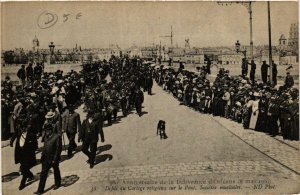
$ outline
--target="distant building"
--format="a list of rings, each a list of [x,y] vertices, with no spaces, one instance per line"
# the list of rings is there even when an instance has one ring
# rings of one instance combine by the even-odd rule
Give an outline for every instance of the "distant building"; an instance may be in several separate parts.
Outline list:
[[[292,23],[290,27],[289,37],[288,41],[288,45],[290,49],[291,50],[297,53],[298,56],[299,39],[298,34],[298,23]]]
[[[279,50],[283,51],[287,50],[287,46],[288,46],[287,40],[283,34],[282,34],[279,39],[279,43],[278,48]]]
[[[141,58],[148,60],[155,60],[158,56],[158,52],[159,52],[157,48],[153,46],[149,47],[142,47],[141,50]]]
[[[237,53],[234,51],[223,51],[225,52],[221,52],[221,54],[219,54],[218,58],[218,62],[223,65],[240,65],[242,64],[242,60],[243,56],[239,53]]]
[[[204,64],[204,53],[201,51],[197,51],[198,50],[194,51],[191,51],[186,53],[185,56],[185,63],[190,64]]]
[[[172,58],[173,62],[176,62],[185,61],[185,49],[184,49],[180,47],[176,47],[172,48],[169,48],[169,58]]]
[[[129,48],[125,50],[124,49],[124,54],[128,55],[130,58],[137,57],[142,57],[142,53],[140,48],[135,45],[134,45]]]
[[[287,56],[280,57],[280,65],[291,65],[289,64],[293,65],[296,65],[297,63],[297,56],[293,55],[285,55]]]
[[[262,65],[263,61],[266,61],[268,65],[269,61],[269,51],[267,50],[262,50],[261,53],[260,57],[260,61],[259,61]],[[280,64],[280,56],[278,52],[274,51],[272,53],[272,59],[274,62],[275,63],[278,65]]]
[[[94,57],[95,59],[100,60],[104,60],[109,61],[110,57],[111,59],[112,54],[112,50],[108,48],[102,48],[104,49],[99,49],[96,53]]]
[[[109,50],[111,50],[111,55],[115,56],[116,57],[120,57],[121,55],[121,51],[120,47],[116,44],[110,44],[109,46]]]
[[[169,59],[169,52],[164,50],[163,49],[161,53],[162,57],[162,61],[164,62],[169,61],[170,57]]]
[[[33,48],[33,52],[37,52],[39,49],[39,41],[36,36],[35,36],[32,42],[33,43],[33,47],[32,50]]]
[[[229,49],[225,48],[202,48],[204,55],[208,58],[214,63],[217,63],[219,60],[219,56],[222,52],[223,51],[229,51]]]

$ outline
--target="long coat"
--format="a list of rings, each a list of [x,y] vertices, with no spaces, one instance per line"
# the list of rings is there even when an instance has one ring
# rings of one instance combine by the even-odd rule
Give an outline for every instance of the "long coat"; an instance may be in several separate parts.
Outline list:
[[[82,124],[82,127],[79,136],[83,141],[84,142],[88,142],[93,143],[98,142],[99,138],[99,133],[101,138],[102,142],[104,139],[104,135],[101,121],[97,120],[93,120],[90,124],[88,120],[89,119],[85,119]]]
[[[29,167],[33,167],[36,163],[36,160],[35,151],[37,148],[37,142],[36,135],[32,128],[29,126],[28,125],[26,137],[25,135],[22,135],[22,131],[18,126],[17,131],[13,136],[15,136],[11,139],[14,140],[16,137],[15,154],[15,164],[21,163],[19,164],[25,164],[29,166]],[[18,123],[20,124],[20,127],[25,127],[28,121],[27,119],[20,121],[19,119]],[[21,135],[25,140],[25,142],[23,146],[21,148],[20,143]]]
[[[270,103],[268,110],[267,116],[268,114],[267,120],[268,118],[267,123],[267,129],[268,133],[269,133],[275,136],[276,135],[278,134],[279,128],[277,121],[278,122],[279,111],[279,107],[278,105],[274,103]]]
[[[41,161],[48,164],[53,162],[57,163],[59,162],[61,158],[62,146],[62,140],[60,135],[56,133],[53,133],[52,136],[48,137],[45,137],[44,146],[42,153]]]
[[[266,101],[260,100],[258,104],[259,110],[259,112],[257,122],[255,129],[255,130],[260,131],[268,132],[267,131],[267,116],[268,106],[268,102],[269,101],[265,100]]]
[[[288,122],[287,122],[289,127],[290,127],[291,132],[290,133],[290,139],[293,140],[299,140],[299,104],[297,100],[295,100],[288,106],[288,110],[290,114],[290,117],[288,118]]]
[[[70,113],[67,109],[62,115],[62,130],[64,130],[69,133],[74,134],[80,131],[81,127],[80,115],[76,112],[75,112],[71,114]]]
[[[144,96],[142,91],[140,89],[139,91],[135,93],[134,97],[135,103],[135,105],[140,105],[138,106],[142,105],[143,101],[144,103]]]
[[[294,85],[294,80],[292,76],[290,75],[288,75],[287,77],[286,75],[285,82],[286,87],[290,88],[291,87]]]

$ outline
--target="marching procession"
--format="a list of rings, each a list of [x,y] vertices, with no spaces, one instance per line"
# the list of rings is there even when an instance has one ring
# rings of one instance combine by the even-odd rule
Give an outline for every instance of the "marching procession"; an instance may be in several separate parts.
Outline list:
[[[18,189],[21,190],[25,187],[26,182],[30,182],[34,177],[30,169],[37,164],[36,155],[35,151],[39,148],[38,141],[39,137],[44,144],[41,157],[42,167],[39,186],[35,194],[43,194],[48,173],[51,167],[54,171],[55,183],[54,189],[61,187],[61,179],[59,167],[59,163],[62,150],[65,146],[64,139],[65,133],[69,141],[67,150],[68,158],[72,158],[73,154],[77,147],[75,139],[76,134],[78,133],[78,143],[82,141],[82,151],[88,158],[89,167],[93,169],[96,153],[98,140],[100,135],[101,142],[104,142],[103,124],[107,120],[107,125],[111,125],[117,118],[118,112],[121,108],[123,116],[130,114],[133,107],[141,118],[143,114],[142,109],[142,105],[144,101],[144,91],[151,95],[151,91],[153,83],[152,78],[152,70],[148,67],[142,65],[142,61],[135,59],[132,60],[127,58],[122,59],[112,58],[109,62],[104,61],[87,64],[83,64],[83,69],[79,73],[72,70],[65,74],[59,70],[53,73],[44,72],[41,65],[37,64],[32,71],[32,64],[29,64],[27,68],[23,65],[17,74],[20,80],[20,84],[14,89],[10,79],[7,75],[2,85],[2,135],[5,139],[10,138],[10,147],[15,146],[15,163],[20,165],[20,171],[22,175],[22,179]],[[77,107],[83,104],[84,110],[87,114],[86,118],[81,122],[80,115],[75,111]]]
[[[105,142],[103,127],[104,123],[111,126],[116,119],[120,111],[124,117],[131,113],[134,108],[140,118],[143,114],[144,92],[152,96],[153,79],[166,91],[172,94],[183,105],[188,106],[201,113],[224,117],[242,123],[244,128],[264,132],[272,136],[282,135],[284,139],[299,140],[299,111],[298,107],[299,101],[299,91],[291,83],[291,76],[287,73],[285,84],[277,89],[267,83],[254,82],[245,75],[239,76],[230,76],[228,70],[220,68],[213,83],[208,80],[207,75],[210,69],[204,66],[196,72],[188,72],[182,65],[177,71],[170,66],[157,65],[153,66],[144,62],[140,59],[135,59],[113,57],[108,61],[91,62],[82,65],[82,70],[78,72],[72,70],[66,73],[60,70],[53,72],[44,72],[42,66],[38,63],[34,68],[30,63],[26,69],[23,64],[17,74],[21,84],[14,88],[8,76],[2,84],[2,137],[10,139],[10,147],[15,146],[15,163],[20,165],[20,170],[22,177],[19,190],[25,189],[26,183],[32,181],[35,175],[29,170],[37,164],[36,153],[39,138],[44,143],[41,160],[42,164],[39,186],[35,194],[43,194],[49,170],[53,167],[55,182],[54,190],[61,186],[61,178],[59,166],[62,149],[65,147],[64,136],[68,138],[67,155],[70,160],[79,143],[82,142],[82,151],[87,157],[90,168],[94,167],[98,141]],[[165,121],[159,120],[157,131],[161,139],[166,139],[165,126]],[[83,106],[83,110],[87,113],[84,119],[75,111],[79,106]],[[75,138],[78,133],[77,143]]]

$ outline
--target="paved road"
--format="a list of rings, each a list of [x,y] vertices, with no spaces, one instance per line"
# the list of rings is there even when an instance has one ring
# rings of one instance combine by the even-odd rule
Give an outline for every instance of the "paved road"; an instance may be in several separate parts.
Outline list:
[[[104,127],[105,143],[98,143],[98,149],[99,153],[96,160],[97,165],[91,170],[86,162],[87,158],[80,151],[70,160],[66,158],[66,152],[61,153],[63,161],[60,166],[65,187],[55,191],[50,189],[47,193],[56,194],[71,193],[80,194],[93,193],[97,194],[101,193],[114,194],[116,186],[118,192],[133,194],[142,191],[147,193],[166,192],[171,193],[174,189],[178,190],[182,187],[181,192],[202,192],[211,193],[217,191],[211,190],[216,187],[218,192],[224,192],[224,188],[234,189],[229,193],[241,193],[240,189],[250,193],[258,192],[254,185],[262,184],[265,193],[278,192],[292,193],[298,191],[297,186],[299,179],[298,170],[300,162],[297,150],[266,135],[243,130],[240,125],[227,120],[198,113],[191,109],[184,106],[180,106],[177,100],[156,85],[153,90],[155,94],[151,96],[145,94],[144,113],[141,118],[134,112],[125,118],[119,117],[118,121],[110,127]],[[5,147],[2,151],[2,174],[4,192],[11,194],[18,192],[17,188],[21,177],[14,176],[14,172],[18,170],[18,166],[13,163],[13,148]],[[161,141],[156,134],[156,126],[159,119],[166,120],[166,131],[169,138]],[[31,184],[21,192],[29,195],[37,189],[38,181]],[[46,188],[50,188],[53,183],[53,175],[49,176]],[[42,167],[38,165],[32,169],[34,174],[38,175]],[[198,182],[195,184],[184,184],[183,180]],[[84,115],[81,108],[77,109],[83,119]],[[149,182],[137,185],[133,182]],[[40,152],[36,157],[40,159]],[[299,146],[299,142],[293,144]]]

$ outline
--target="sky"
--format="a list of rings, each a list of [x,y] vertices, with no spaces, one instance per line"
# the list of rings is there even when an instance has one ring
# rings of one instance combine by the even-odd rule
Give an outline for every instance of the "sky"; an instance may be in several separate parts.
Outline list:
[[[249,19],[249,14],[246,7],[240,4],[233,4],[229,6],[224,6],[220,5],[215,2],[5,2],[2,6],[2,49],[12,49],[17,48],[32,49],[32,41],[35,35],[39,38],[41,48],[48,48],[49,43],[53,41],[57,48],[74,48],[76,43],[83,48],[101,48],[108,47],[109,44],[117,44],[122,48],[126,48],[134,44],[142,46],[162,43],[162,45],[170,46],[170,38],[162,37],[170,34],[170,29],[172,24],[174,37],[173,41],[174,45],[184,46],[184,40],[189,37],[190,47],[198,47],[233,46],[238,39],[242,45],[249,45],[250,40]],[[284,34],[288,38],[289,34],[290,24],[298,21],[298,7],[297,2],[271,2],[271,9],[272,43],[276,45],[281,34]],[[253,39],[254,45],[259,45],[268,44],[267,2],[252,2],[253,18]],[[64,14],[71,14],[65,17]]]

